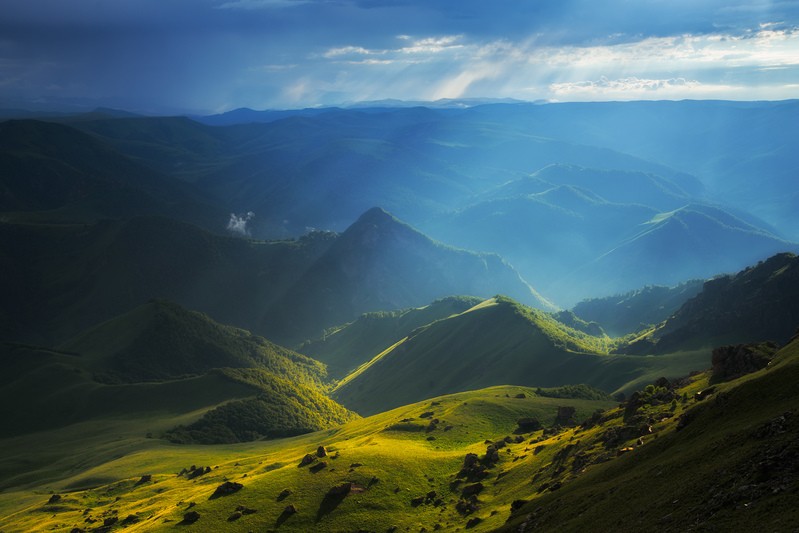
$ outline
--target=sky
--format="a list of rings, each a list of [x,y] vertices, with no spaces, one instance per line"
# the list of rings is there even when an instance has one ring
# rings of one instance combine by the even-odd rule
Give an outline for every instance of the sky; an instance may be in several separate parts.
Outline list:
[[[284,109],[337,105],[388,99],[434,101],[439,99],[508,98],[530,101],[582,101],[664,99],[780,100],[799,97],[799,0],[364,0],[2,0],[0,7],[0,108],[77,108],[112,107],[144,113],[219,113],[237,108]]]

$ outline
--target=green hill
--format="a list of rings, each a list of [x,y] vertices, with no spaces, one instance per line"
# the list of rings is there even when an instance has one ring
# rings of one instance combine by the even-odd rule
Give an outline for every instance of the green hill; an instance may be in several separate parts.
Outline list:
[[[323,337],[299,346],[298,350],[326,364],[330,378],[339,379],[345,375],[409,334],[414,330],[433,322],[467,310],[480,302],[480,298],[470,297],[447,297],[435,301],[424,307],[399,310],[365,313],[352,322],[326,331]]]
[[[796,296],[799,292],[799,258],[793,253],[781,253],[735,274],[720,276],[705,282],[701,292],[687,302],[671,317],[645,336],[625,349],[632,353],[650,352],[665,353],[679,349],[692,349],[744,342],[749,342],[753,339],[768,339],[783,345],[794,334],[799,323],[799,307]]]
[[[135,382],[172,379],[204,373],[214,368],[262,368],[279,376],[302,382],[319,384],[326,379],[326,370],[321,363],[274,344],[245,330],[217,323],[202,313],[187,310],[174,303],[163,300],[154,300],[123,315],[99,325],[60,346],[61,350],[81,354],[87,367],[109,379],[125,382]]]
[[[706,390],[710,399],[697,402],[666,424],[667,431],[657,439],[645,438],[645,444],[619,460],[587,471],[584,475],[555,492],[547,491],[531,494],[533,501],[517,507],[501,531],[534,531],[554,529],[561,531],[639,531],[643,523],[659,531],[715,530],[720,531],[792,531],[799,525],[799,514],[795,505],[795,490],[799,481],[799,423],[796,412],[796,399],[799,392],[799,337],[779,352],[768,368],[735,381]],[[706,375],[686,388],[684,394],[693,394],[707,385]],[[663,411],[663,407],[645,407],[639,411]],[[580,452],[573,450],[574,461]]]
[[[148,303],[126,314],[99,325],[63,345],[59,351],[16,344],[3,344],[1,361],[5,376],[0,398],[8,408],[4,409],[4,436],[21,436],[32,432],[118,417],[130,419],[159,418],[174,420],[179,427],[169,432],[169,439],[178,442],[233,442],[307,432],[339,424],[355,416],[325,395],[326,370],[323,364],[279,346],[243,330],[219,324],[200,313],[186,310],[176,304],[160,300]],[[10,405],[25,405],[23,409],[10,409]]]
[[[332,395],[336,400],[364,416],[404,404],[465,389],[474,389],[503,384],[534,386],[559,386],[574,383],[586,383],[610,392],[627,389],[644,379],[655,379],[658,375],[677,376],[706,366],[709,352],[701,354],[683,353],[655,358],[651,357],[607,355],[614,343],[608,337],[594,337],[567,327],[544,312],[526,307],[504,297],[498,297],[480,304],[465,312],[420,328],[384,351],[339,382]]]

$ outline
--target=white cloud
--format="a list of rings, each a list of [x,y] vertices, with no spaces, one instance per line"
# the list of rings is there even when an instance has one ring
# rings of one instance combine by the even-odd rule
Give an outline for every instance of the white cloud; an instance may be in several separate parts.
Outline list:
[[[312,0],[232,0],[216,6],[219,9],[236,9],[249,10],[290,7],[310,3]]]
[[[321,54],[323,58],[352,63],[376,64],[407,63],[417,63],[425,60],[429,60],[440,54],[455,51],[465,47],[459,42],[463,37],[459,35],[451,36],[439,36],[416,39],[406,35],[398,35],[397,39],[408,44],[394,48],[366,48],[362,46],[355,46],[351,45],[327,49]],[[362,60],[367,56],[381,56],[385,59],[375,60]]]
[[[248,212],[244,214],[239,215],[231,213],[226,229],[235,235],[244,236],[250,236],[250,231],[247,226],[249,221],[255,216],[253,212]]]
[[[319,51],[295,69],[296,74],[284,82],[282,105],[314,105],[387,98],[430,100],[485,96],[527,99],[587,100],[594,99],[671,99],[694,98],[775,99],[796,97],[789,88],[799,82],[799,31],[776,23],[737,34],[684,35],[642,38],[638,40],[586,46],[543,46],[535,35],[523,41],[499,40],[477,41],[463,35],[414,36],[398,35],[395,47],[369,47],[356,42]]]
[[[550,91],[556,96],[571,96],[576,94],[585,95],[615,94],[663,91],[671,91],[675,89],[682,91],[690,90],[702,86],[698,81],[681,78],[659,79],[644,79],[633,77],[611,80],[603,76],[595,81],[583,81],[559,83],[554,83],[549,86]]]

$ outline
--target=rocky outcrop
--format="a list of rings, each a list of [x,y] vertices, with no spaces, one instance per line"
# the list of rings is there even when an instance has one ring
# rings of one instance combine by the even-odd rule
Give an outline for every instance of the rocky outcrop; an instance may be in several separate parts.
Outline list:
[[[717,382],[730,380],[766,367],[778,349],[777,345],[770,342],[758,344],[744,344],[721,346],[712,351],[712,380]]]

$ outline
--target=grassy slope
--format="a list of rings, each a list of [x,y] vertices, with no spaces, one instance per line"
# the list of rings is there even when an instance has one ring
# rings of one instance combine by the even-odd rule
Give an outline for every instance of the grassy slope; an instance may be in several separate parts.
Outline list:
[[[448,297],[436,301],[426,306],[395,311],[366,313],[354,321],[327,332],[323,338],[301,345],[298,350],[326,364],[330,378],[339,379],[345,375],[409,334],[414,330],[438,320],[463,312],[480,302],[480,298],[468,297]]]
[[[217,323],[204,314],[182,308],[177,304],[163,300],[153,300],[125,314],[103,323],[63,344],[61,349],[81,354],[88,367],[95,371],[123,381],[144,381],[158,379],[167,379],[206,372],[213,368],[230,367],[234,368],[253,367],[265,368],[279,376],[306,383],[320,384],[326,377],[324,364],[272,343],[245,330]]]
[[[452,507],[459,491],[449,487],[467,452],[483,453],[485,439],[495,440],[512,433],[520,416],[536,416],[547,425],[553,421],[558,406],[574,405],[578,418],[584,418],[598,408],[608,406],[610,402],[540,397],[530,388],[498,387],[481,391],[461,393],[405,407],[367,419],[355,421],[340,428],[278,441],[211,447],[175,446],[123,432],[122,428],[111,426],[107,430],[119,439],[113,447],[111,435],[86,432],[88,442],[64,438],[62,453],[72,447],[96,446],[103,463],[78,471],[65,471],[63,479],[0,494],[0,528],[4,531],[69,530],[75,526],[86,527],[84,509],[94,518],[111,516],[112,510],[122,519],[134,513],[143,521],[128,530],[172,530],[193,501],[202,518],[193,529],[221,531],[259,530],[275,528],[279,516],[288,503],[296,505],[300,512],[281,525],[280,531],[355,531],[361,528],[383,532],[390,524],[418,529],[423,525],[431,529],[436,522],[449,529],[466,521]],[[353,481],[368,489],[345,499],[327,513],[322,503],[328,489],[344,481]],[[304,454],[314,452],[318,445],[325,445],[332,456],[325,459],[329,465],[316,474],[297,466]],[[431,419],[418,417],[426,411],[433,411],[440,422],[434,431],[394,431],[387,428],[413,417],[411,424],[423,429]],[[217,485],[227,478],[246,485],[234,496],[208,500]],[[430,505],[411,508],[410,499],[434,489],[445,502],[443,508]],[[192,481],[174,474],[193,464],[213,466],[213,471]],[[258,510],[256,514],[243,516],[238,522],[227,522],[238,504]],[[46,506],[49,490],[64,495],[60,506]],[[495,472],[515,465],[509,454],[504,454]],[[152,482],[135,485],[142,474],[153,474]],[[283,501],[278,501],[278,494],[286,487],[293,493]],[[68,490],[95,485],[99,487],[75,492]],[[503,501],[513,495],[509,493],[496,498]],[[521,392],[526,398],[515,398]],[[373,477],[380,479],[369,485]]]
[[[273,344],[246,331],[216,323],[201,313],[186,310],[174,303],[157,300],[95,327],[64,345],[62,352],[5,343],[0,350],[0,362],[6,371],[0,391],[4,424],[0,436],[17,436],[85,421],[105,420],[116,417],[134,417],[195,413],[187,426],[170,432],[170,439],[182,442],[232,442],[302,433],[333,426],[355,418],[353,414],[331,400],[326,394],[326,371],[322,363]]]
[[[283,440],[214,447],[174,446],[126,432],[117,424],[96,433],[85,427],[83,440],[76,440],[74,432],[59,440],[62,454],[91,447],[98,459],[91,465],[65,470],[43,482],[8,488],[0,497],[0,528],[4,531],[68,531],[75,527],[87,527],[86,519],[136,516],[126,531],[196,530],[383,531],[393,525],[400,531],[461,530],[471,518],[480,518],[473,531],[509,530],[608,531],[764,530],[787,531],[799,526],[799,512],[794,504],[799,469],[796,450],[799,431],[795,400],[799,387],[799,344],[799,340],[782,350],[769,368],[717,386],[710,398],[699,402],[694,395],[708,386],[708,373],[683,380],[672,394],[676,401],[653,401],[664,389],[651,388],[644,405],[632,412],[602,401],[557,399],[537,396],[534,389],[507,386],[450,395],[403,407],[333,429]],[[511,436],[484,480],[476,511],[464,517],[455,509],[464,483],[455,482],[466,453],[484,454],[487,440],[495,441]],[[558,406],[574,405],[577,420],[587,419],[597,408],[607,408],[590,423],[545,434],[538,430],[513,441],[517,418],[532,415],[549,425]],[[315,473],[298,463],[321,444],[328,448],[327,464]],[[210,498],[217,486],[227,480],[243,484],[243,488],[232,496]],[[356,483],[354,492],[338,500],[324,497],[329,489],[343,482]],[[176,474],[191,465],[212,466],[211,472],[192,480]],[[441,502],[411,506],[411,499],[433,490]],[[200,520],[191,526],[178,526],[187,510],[199,512]],[[257,511],[231,521],[238,505]],[[511,503],[518,499],[530,502],[511,515]],[[294,504],[298,513],[280,518],[285,506]],[[636,445],[639,425],[652,427]],[[46,503],[53,492],[63,497],[56,505]],[[424,430],[433,417],[440,421],[429,433]],[[150,481],[138,482],[143,474],[153,475]],[[286,488],[291,493],[283,499],[279,495]],[[633,427],[637,433],[622,434]],[[681,419],[688,421],[677,431]]]
[[[583,531],[587,530],[640,531],[643,526],[661,531],[758,531],[791,531],[799,527],[799,513],[795,505],[799,466],[797,448],[799,433],[796,404],[799,393],[799,339],[788,345],[768,368],[718,387],[715,396],[694,408],[685,429],[671,432],[621,460],[591,470],[581,479],[554,494],[547,494],[521,510],[508,527],[508,531],[546,530],[556,527],[558,531]]]
[[[364,415],[411,402],[468,388],[479,388],[507,383],[532,386],[557,386],[573,383],[587,383],[610,392],[629,389],[644,380],[650,381],[662,375],[675,377],[706,366],[709,353],[681,353],[657,357],[627,356],[611,356],[606,353],[611,345],[610,339],[593,337],[564,326],[542,312],[526,308],[504,297],[487,301],[466,312],[423,328],[389,348],[342,380],[333,393],[337,401]]]

